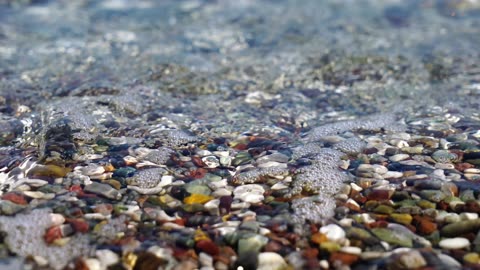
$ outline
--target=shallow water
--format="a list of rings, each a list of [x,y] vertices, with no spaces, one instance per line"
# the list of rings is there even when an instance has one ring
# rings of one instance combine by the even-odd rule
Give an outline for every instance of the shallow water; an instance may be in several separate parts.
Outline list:
[[[375,1],[331,0],[322,1],[312,0],[162,1],[92,0],[28,1],[0,0],[0,138],[3,172],[8,172],[27,156],[44,163],[71,166],[92,161],[88,156],[93,155],[105,140],[110,140],[110,147],[137,146],[156,148],[163,146],[188,150],[187,144],[195,142],[204,146],[221,137],[231,142],[242,134],[255,141],[256,136],[272,138],[275,150],[298,149],[293,155],[303,156],[321,137],[340,134],[351,141],[342,146],[343,152],[359,152],[364,145],[354,140],[356,135],[348,133],[358,129],[379,129],[394,132],[406,130],[436,136],[435,131],[442,130],[444,118],[459,130],[472,133],[479,129],[480,85],[480,0]],[[309,186],[311,178],[305,177],[293,186],[297,193],[310,189],[322,195],[322,182]],[[319,223],[323,216],[312,218],[303,209],[294,221],[301,223],[309,219]],[[312,161],[333,170],[335,164],[312,156]],[[327,170],[326,176],[345,178]],[[63,150],[57,157],[51,153],[59,147]],[[233,179],[245,184],[249,178]],[[255,182],[263,172],[255,171]],[[415,128],[403,126],[412,122]]]

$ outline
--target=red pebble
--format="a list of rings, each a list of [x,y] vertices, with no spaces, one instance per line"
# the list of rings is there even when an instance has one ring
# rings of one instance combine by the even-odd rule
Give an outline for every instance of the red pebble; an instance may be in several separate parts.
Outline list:
[[[462,172],[466,169],[472,168],[476,167],[472,164],[468,163],[459,163],[455,164],[455,169],[456,169]]]
[[[89,225],[85,220],[81,219],[70,219],[66,221],[69,223],[70,223],[74,230],[77,232],[85,233],[88,232],[89,228]]]
[[[88,270],[90,269],[86,263],[82,258],[79,258],[75,260],[74,270]]]
[[[186,220],[182,218],[178,218],[172,222],[174,223],[181,226],[185,226],[186,222]]]
[[[245,150],[247,149],[247,145],[245,144],[239,144],[234,147],[233,148],[237,150]]]
[[[359,258],[359,256],[357,255],[340,252],[335,252],[333,253],[332,253],[329,259],[330,263],[333,264],[336,262],[340,261],[342,264],[347,265],[351,265],[356,262]]]
[[[83,191],[80,185],[72,185],[69,189],[70,192],[83,193]]]
[[[207,172],[208,171],[202,168],[198,168],[198,169],[190,171],[190,177],[195,178],[193,179],[198,179],[203,178],[206,174]]]
[[[1,198],[3,199],[1,200],[6,200],[16,204],[23,205],[27,205],[28,203],[25,198],[25,197],[19,194],[12,192],[4,194]]]
[[[219,248],[215,243],[210,240],[201,240],[196,243],[196,248],[201,251],[213,256],[218,255],[220,251]]]
[[[303,257],[308,259],[317,258],[318,254],[319,254],[319,250],[316,248],[308,248],[304,250],[303,249],[302,255],[303,253]]]
[[[393,194],[394,193],[390,190],[385,190],[375,189],[370,191],[366,197],[367,197],[367,200],[375,200],[380,201],[385,200],[389,200]]]
[[[431,221],[429,218],[420,216],[414,216],[413,221],[417,228],[419,233],[426,235],[428,235],[432,233],[437,230],[437,224]]]
[[[198,167],[203,167],[207,166],[205,164],[200,157],[196,156],[192,156],[191,158],[193,163]]]
[[[54,226],[47,229],[47,230],[44,236],[44,240],[49,244],[53,243],[56,240],[62,238],[62,231],[60,227],[61,226]]]
[[[380,220],[367,224],[367,227],[372,228],[385,228],[387,227],[389,223],[387,221],[381,220]]]

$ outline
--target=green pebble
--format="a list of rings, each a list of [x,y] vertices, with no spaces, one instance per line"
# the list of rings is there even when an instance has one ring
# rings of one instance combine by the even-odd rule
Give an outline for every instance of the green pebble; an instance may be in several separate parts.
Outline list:
[[[440,241],[441,240],[440,233],[437,229],[437,231],[435,231],[429,235],[423,236],[428,240],[433,244],[431,245],[435,245],[433,246],[437,245]]]
[[[418,215],[422,213],[422,208],[421,208],[418,206],[403,206],[401,207],[396,209],[395,213],[400,213],[414,215]]]
[[[108,150],[109,146],[105,145],[96,145],[98,146],[94,146],[93,149],[96,153],[100,153],[105,152]]]
[[[65,192],[65,187],[64,187],[60,185],[46,185],[36,189],[39,191],[46,193],[53,193],[57,194]]]
[[[462,201],[466,202],[472,200],[476,200],[473,190],[463,190],[462,192],[461,190],[459,197]]]
[[[260,224],[256,221],[243,221],[239,227],[239,229],[244,230],[251,232],[256,233],[258,232],[260,228]]]
[[[380,205],[378,206],[374,209],[375,214],[376,213],[385,214],[389,215],[393,213],[394,211],[395,210],[391,207],[386,205]]]
[[[407,225],[410,224],[413,218],[412,217],[410,214],[406,214],[392,213],[390,216],[391,219],[396,222],[399,223]]]
[[[347,229],[347,234],[346,232],[347,238],[359,239],[357,240],[368,241],[374,239],[375,239],[372,235],[371,233],[364,229],[356,227],[351,227]]]
[[[403,200],[395,203],[396,208],[397,206],[400,207],[404,207],[415,206],[417,202],[416,200],[406,199],[407,200]]]
[[[225,234],[223,238],[226,243],[231,246],[235,246],[240,238],[240,233],[236,231],[236,232]]]
[[[457,197],[453,196],[447,196],[444,200],[445,203],[457,202],[461,202],[461,199]]]
[[[232,165],[237,166],[244,164],[245,164],[253,159],[252,158],[251,155],[247,152],[239,152],[232,161]]]
[[[441,230],[441,235],[444,236],[449,237],[453,237],[465,234],[472,232],[477,232],[480,228],[480,219],[473,219],[475,220],[471,220],[461,221],[444,226]]]
[[[123,167],[118,169],[117,169],[113,172],[113,176],[116,177],[116,176],[121,177],[129,177],[133,176],[133,175],[136,171],[136,169],[132,167]]]
[[[185,190],[190,193],[193,194],[200,194],[209,196],[211,194],[211,190],[208,186],[200,185],[185,185]]]
[[[441,191],[437,190],[423,190],[420,192],[420,196],[425,199],[433,202],[437,203],[445,199],[446,198],[446,194]]]
[[[12,215],[24,209],[26,206],[21,205],[13,203],[13,202],[5,200],[1,200],[3,201],[0,201],[0,211],[2,215]]]
[[[320,249],[323,250],[328,251],[326,252],[332,253],[337,251],[341,248],[339,244],[334,242],[324,242],[320,244]]]
[[[377,236],[380,239],[390,244],[405,247],[413,247],[413,242],[411,237],[405,236],[407,235],[397,233],[389,229],[385,228],[375,228],[371,230],[373,234]]]
[[[238,255],[241,256],[244,254],[254,252],[254,253],[258,253],[261,249],[261,248],[267,244],[269,239],[267,237],[260,235],[254,234],[256,235],[251,236],[247,238],[243,238],[239,239],[238,244]]]
[[[427,200],[421,200],[417,202],[417,205],[422,208],[424,209],[428,209],[430,208],[434,209],[436,208],[436,204]]]

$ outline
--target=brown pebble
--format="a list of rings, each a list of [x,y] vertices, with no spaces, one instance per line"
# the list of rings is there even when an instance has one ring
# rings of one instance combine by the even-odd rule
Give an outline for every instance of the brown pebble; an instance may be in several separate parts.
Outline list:
[[[465,205],[464,206],[464,211],[467,212],[480,213],[480,206],[478,202],[476,201],[467,201]]]
[[[343,264],[346,265],[351,265],[356,262],[359,258],[357,255],[340,252],[335,252],[330,255],[329,262],[332,264],[334,264],[339,261]]]
[[[428,235],[432,233],[437,230],[437,224],[433,222],[428,218],[420,216],[416,215],[418,216],[414,216],[413,221],[413,222],[416,226],[418,232],[425,235]]]
[[[466,169],[472,168],[476,167],[472,164],[468,163],[463,162],[465,163],[459,163],[455,164],[455,169],[456,169],[462,172]]]
[[[374,189],[376,190],[371,190],[367,195],[367,200],[378,200],[376,201],[388,200],[390,199],[394,192],[393,190],[384,190]]]
[[[209,240],[205,239],[207,240],[201,240],[196,243],[196,248],[201,251],[213,256],[218,255],[220,251],[218,247],[213,241]]]
[[[317,257],[319,253],[319,249],[317,248],[308,248],[304,250],[303,249],[302,255],[303,253],[303,257],[308,259],[317,258]]]
[[[355,201],[358,203],[362,204],[366,202],[367,200],[367,198],[361,194],[361,193],[356,190],[352,189],[349,196]]]

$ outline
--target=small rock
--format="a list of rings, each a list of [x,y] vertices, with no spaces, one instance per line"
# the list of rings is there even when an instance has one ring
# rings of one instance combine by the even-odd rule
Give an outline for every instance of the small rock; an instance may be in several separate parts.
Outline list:
[[[184,199],[184,203],[187,204],[203,204],[213,199],[213,197],[211,196],[200,194],[193,194],[185,198]]]
[[[257,269],[264,270],[281,270],[286,268],[287,264],[283,258],[283,257],[276,253],[272,252],[263,252],[258,255],[258,265]]]
[[[375,228],[371,230],[373,234],[374,234],[380,239],[390,244],[405,247],[411,247],[413,246],[413,242],[411,237],[409,237],[404,234],[400,234],[386,228]]]
[[[100,261],[102,265],[107,267],[115,264],[118,263],[119,259],[119,256],[114,252],[108,249],[102,249],[100,250],[96,250],[95,252],[96,256]]]
[[[356,262],[359,258],[359,256],[357,255],[341,252],[334,252],[330,255],[329,260],[329,262],[333,265],[337,265],[339,261],[340,263],[344,265],[351,265]]]
[[[397,162],[408,159],[409,157],[410,159],[410,155],[406,154],[398,154],[394,155],[390,157],[389,156],[389,160],[393,162]]]
[[[444,249],[461,249],[466,248],[470,246],[470,242],[468,239],[461,237],[458,237],[454,238],[450,238],[444,239],[439,242],[439,246]]]
[[[319,232],[326,235],[327,238],[331,241],[336,242],[340,242],[344,240],[346,235],[345,231],[339,226],[335,224],[330,224],[320,228]]]
[[[237,186],[233,192],[234,196],[235,199],[239,199],[244,202],[251,203],[256,203],[260,202],[264,200],[264,196],[263,195],[265,191],[263,187],[261,185],[255,184],[246,184],[248,185]]]
[[[398,255],[392,257],[393,260],[388,266],[389,269],[418,269],[427,265],[427,262],[420,252],[416,250],[410,250],[410,251],[398,254]]]
[[[84,189],[85,192],[88,192],[100,195],[110,199],[114,199],[117,200],[121,199],[122,195],[120,194],[118,190],[107,184],[104,184],[96,182],[92,182],[90,185],[86,185]]]
[[[217,157],[213,156],[206,156],[202,158],[202,160],[208,168],[215,168],[219,166],[220,166],[220,162]]]
[[[480,228],[480,219],[475,219],[473,220],[469,220],[456,222],[445,226],[441,229],[441,234],[447,237],[453,237],[461,235],[472,232],[477,232]]]

